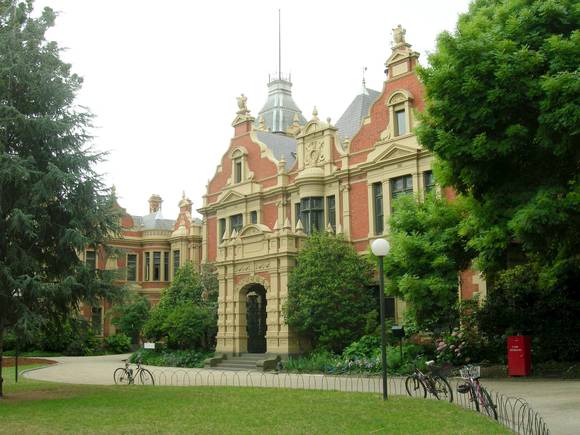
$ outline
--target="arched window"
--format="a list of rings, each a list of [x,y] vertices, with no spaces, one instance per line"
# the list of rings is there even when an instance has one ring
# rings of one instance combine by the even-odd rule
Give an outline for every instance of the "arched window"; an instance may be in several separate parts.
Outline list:
[[[232,163],[232,169],[231,173],[232,175],[230,180],[231,184],[238,184],[243,182],[247,180],[249,172],[247,164],[247,151],[242,147],[238,147],[231,152],[230,156]]]
[[[397,90],[390,96],[387,104],[389,111],[389,118],[391,121],[389,125],[390,133],[391,138],[409,134],[413,126],[412,123],[412,117],[410,111],[411,104],[413,97],[407,90]]]

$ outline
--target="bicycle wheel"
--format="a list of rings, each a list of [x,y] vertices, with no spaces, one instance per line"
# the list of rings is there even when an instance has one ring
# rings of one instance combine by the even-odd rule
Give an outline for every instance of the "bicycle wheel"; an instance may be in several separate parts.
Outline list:
[[[440,376],[434,376],[433,378],[434,396],[439,400],[446,400],[452,403],[453,401],[453,392],[447,380]]]
[[[405,387],[407,392],[409,396],[419,398],[426,398],[426,389],[422,381],[415,375],[411,375],[406,378],[405,383]]]
[[[141,369],[139,377],[142,385],[155,385],[154,379],[152,374],[149,370],[145,369]]]
[[[115,370],[114,375],[114,380],[115,384],[122,385],[128,385],[130,382],[130,377],[125,368],[119,368]]]
[[[480,387],[480,395],[481,393],[480,401],[481,399],[480,411],[490,417],[496,420],[498,419],[497,411],[490,394],[488,392],[484,387]]]

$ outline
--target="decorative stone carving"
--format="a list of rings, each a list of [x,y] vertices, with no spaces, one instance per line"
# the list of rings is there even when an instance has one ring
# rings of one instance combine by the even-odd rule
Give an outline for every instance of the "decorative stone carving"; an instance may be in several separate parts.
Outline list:
[[[326,157],[323,150],[324,141],[314,141],[308,142],[305,146],[305,151],[304,162],[306,167],[316,166],[322,163],[326,160]]]
[[[269,281],[258,275],[252,274],[237,282],[236,289],[239,292],[245,287],[251,284],[261,284],[265,289],[268,294],[270,287]]]

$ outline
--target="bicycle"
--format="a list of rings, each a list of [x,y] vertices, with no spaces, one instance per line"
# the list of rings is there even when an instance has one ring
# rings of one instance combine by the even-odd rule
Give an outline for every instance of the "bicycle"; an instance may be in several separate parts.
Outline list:
[[[476,411],[484,413],[496,420],[498,419],[497,406],[494,404],[490,394],[479,382],[480,374],[480,366],[466,365],[460,371],[460,375],[465,381],[464,383],[457,386],[457,391],[461,394],[469,394],[469,400],[475,404]]]
[[[125,367],[117,368],[113,375],[115,384],[128,385],[135,384],[138,379],[142,385],[155,385],[154,378],[150,371],[145,368],[141,367],[141,360],[137,360],[136,365],[137,367],[135,371],[130,367],[130,363],[128,359],[124,359]]]
[[[453,392],[446,378],[446,374],[450,371],[451,365],[446,365],[438,367],[434,365],[434,361],[425,362],[429,370],[429,373],[424,373],[418,368],[415,359],[414,366],[414,372],[406,378],[405,383],[406,390],[409,396],[414,397],[426,398],[428,392],[438,400],[448,400],[451,404],[453,401]]]

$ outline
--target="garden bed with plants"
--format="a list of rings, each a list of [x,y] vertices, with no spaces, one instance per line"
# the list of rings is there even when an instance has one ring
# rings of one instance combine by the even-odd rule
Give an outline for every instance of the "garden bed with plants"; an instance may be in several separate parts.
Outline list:
[[[205,359],[212,357],[215,353],[211,352],[190,350],[171,350],[165,349],[155,350],[143,349],[131,354],[130,361],[135,364],[138,361],[145,365],[168,367],[199,368],[203,368]]]

